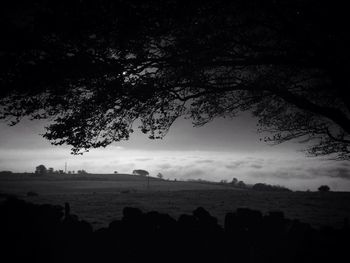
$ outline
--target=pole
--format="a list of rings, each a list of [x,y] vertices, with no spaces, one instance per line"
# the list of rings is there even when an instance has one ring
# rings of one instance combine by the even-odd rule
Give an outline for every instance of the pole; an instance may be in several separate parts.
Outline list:
[[[67,162],[65,162],[65,175],[67,172]]]

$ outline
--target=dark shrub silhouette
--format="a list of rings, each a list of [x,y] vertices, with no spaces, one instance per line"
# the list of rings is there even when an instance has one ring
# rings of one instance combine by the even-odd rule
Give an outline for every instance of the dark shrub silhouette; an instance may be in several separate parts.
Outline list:
[[[36,175],[43,175],[47,174],[47,169],[44,165],[40,165],[36,167],[35,172]]]
[[[326,185],[323,185],[319,187],[318,190],[318,191],[323,192],[329,192],[330,191],[330,187]]]
[[[149,175],[149,172],[145,170],[139,169],[135,169],[137,170],[133,170],[132,174],[134,175],[147,176]]]
[[[237,178],[233,178],[231,182],[232,185],[236,185],[238,183],[238,179]]]
[[[87,172],[86,171],[82,169],[83,170],[79,170],[78,169],[77,174],[81,175],[85,175],[89,173]]]
[[[239,182],[235,185],[240,188],[245,188],[246,186],[246,184],[242,181],[237,181]]]
[[[254,190],[261,191],[265,191],[282,192],[290,192],[291,190],[285,187],[277,185],[271,185],[263,183],[258,183],[254,185],[253,185],[252,189]]]

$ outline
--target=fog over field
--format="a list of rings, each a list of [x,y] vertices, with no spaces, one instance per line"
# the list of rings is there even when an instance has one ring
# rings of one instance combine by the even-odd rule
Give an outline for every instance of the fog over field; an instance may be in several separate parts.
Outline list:
[[[8,127],[1,123],[0,138],[0,170],[11,170],[17,172],[33,172],[36,166],[41,164],[63,170],[66,162],[69,170],[76,170],[83,169],[92,173],[112,173],[116,171],[123,173],[129,173],[135,169],[145,169],[155,176],[160,171],[166,178],[175,179],[201,179],[215,181],[225,180],[230,181],[235,177],[249,184],[260,182],[283,185],[294,190],[316,190],[322,184],[330,185],[331,189],[337,191],[350,191],[350,164],[346,161],[334,161],[327,158],[305,157],[305,153],[300,151],[305,146],[297,141],[280,145],[271,146],[259,141],[259,136],[255,130],[255,121],[246,114],[238,118],[225,120],[216,120],[203,127],[193,127],[187,120],[179,120],[163,140],[150,140],[144,135],[138,132],[133,135],[129,141],[116,143],[104,149],[93,149],[89,152],[77,156],[71,155],[69,147],[65,146],[52,146],[40,136],[46,123],[37,121],[31,122],[25,121],[14,127]]]

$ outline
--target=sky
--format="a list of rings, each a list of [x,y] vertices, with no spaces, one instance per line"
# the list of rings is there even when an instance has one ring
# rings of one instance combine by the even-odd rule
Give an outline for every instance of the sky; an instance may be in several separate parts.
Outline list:
[[[327,184],[335,191],[350,191],[350,162],[330,160],[326,158],[315,158],[307,157],[301,151],[306,145],[296,142],[290,142],[275,146],[271,146],[259,140],[262,135],[256,132],[256,120],[246,113],[232,119],[217,119],[201,127],[193,127],[190,120],[180,119],[176,121],[164,139],[160,140],[151,140],[139,132],[132,135],[129,141],[117,142],[102,149],[93,149],[89,152],[79,156],[72,155],[69,146],[54,146],[40,136],[44,131],[46,121],[33,121],[25,120],[13,127],[9,127],[4,123],[0,123],[0,170],[10,170],[14,172],[33,172],[38,164],[64,170],[66,162],[69,170],[78,170],[83,169],[91,173],[112,173],[116,170],[120,173],[130,173],[135,169],[146,169],[154,176],[159,172],[163,174],[165,178],[182,180],[193,179],[200,179],[214,181],[226,180],[231,181],[234,177],[249,184],[261,182],[265,183],[282,185],[295,190],[316,190],[321,184]]]

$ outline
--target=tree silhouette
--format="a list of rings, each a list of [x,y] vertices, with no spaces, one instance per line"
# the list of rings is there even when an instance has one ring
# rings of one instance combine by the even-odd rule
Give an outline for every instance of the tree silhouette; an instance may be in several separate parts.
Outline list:
[[[35,170],[35,174],[42,175],[48,174],[47,173],[47,169],[44,165],[40,165],[38,166],[37,166]]]
[[[242,181],[238,181],[236,185],[237,187],[244,188],[246,187],[246,184]]]
[[[145,170],[139,169],[135,169],[137,170],[133,170],[132,174],[135,175],[146,176],[144,177],[149,176],[149,172]]]
[[[233,178],[231,182],[232,185],[237,185],[238,181],[238,179],[237,178]]]
[[[330,191],[330,187],[326,185],[323,185],[319,187],[318,190],[320,192],[329,192]]]
[[[55,144],[69,144],[74,154],[95,147],[104,147],[114,141],[127,140],[133,131],[134,120],[141,120],[140,129],[152,139],[163,137],[176,119],[181,116],[190,117],[196,126],[203,125],[217,117],[235,117],[239,112],[249,110],[258,118],[258,129],[262,134],[262,140],[275,144],[298,138],[308,143],[307,152],[312,155],[326,155],[333,154],[335,158],[350,159],[350,121],[349,116],[350,100],[345,91],[349,88],[350,58],[346,8],[340,4],[330,6],[315,0],[307,1],[267,1],[249,0],[204,2],[194,1],[185,4],[180,1],[151,1],[140,4],[136,1],[125,1],[90,3],[83,1],[71,1],[69,5],[41,1],[3,7],[1,12],[3,39],[0,52],[0,83],[3,88],[0,95],[1,105],[1,117],[15,125],[24,115],[36,119],[51,117],[52,121],[44,136]]]

